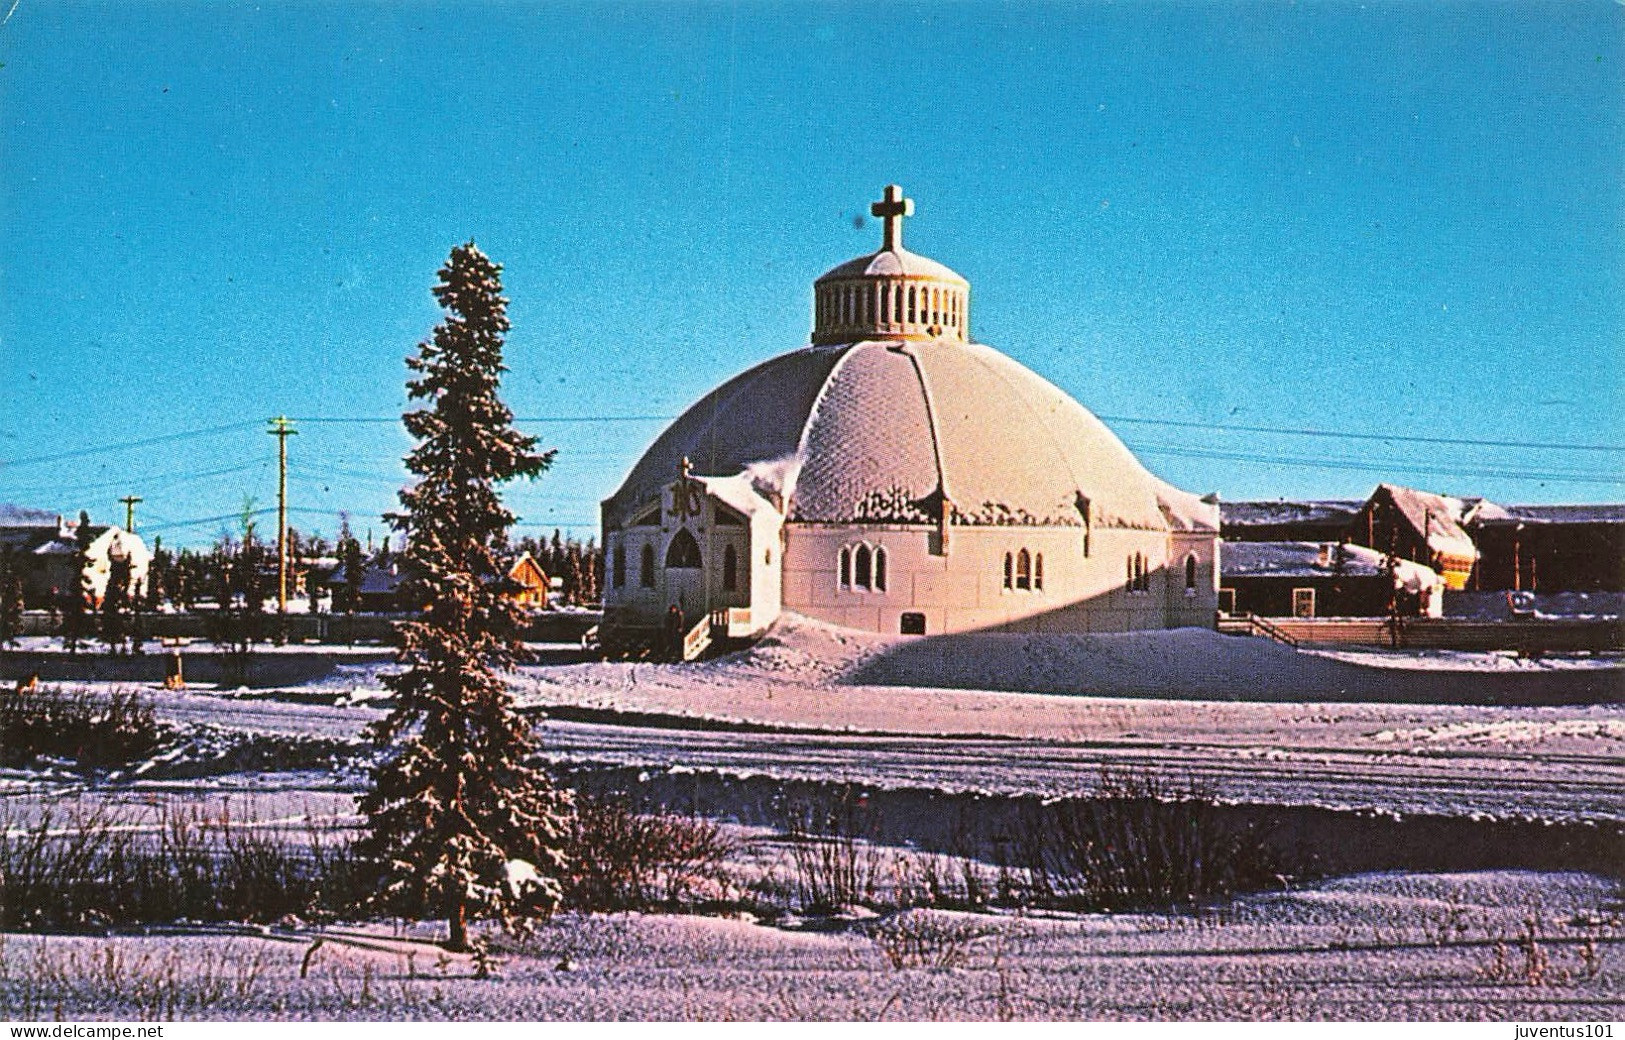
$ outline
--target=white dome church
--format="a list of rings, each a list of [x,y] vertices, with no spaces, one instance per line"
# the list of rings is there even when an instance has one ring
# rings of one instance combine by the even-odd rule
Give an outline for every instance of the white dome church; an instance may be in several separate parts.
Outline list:
[[[656,638],[677,605],[688,628],[707,618],[736,636],[760,631],[785,610],[852,628],[885,633],[934,634],[972,630],[1095,632],[1213,624],[1217,602],[1218,505],[1174,488],[1150,474],[1104,424],[1055,386],[1003,354],[970,340],[970,284],[953,270],[902,248],[902,220],[914,207],[894,184],[871,210],[885,226],[882,249],[834,268],[816,281],[812,345],[773,358],[731,379],[698,401],[660,435],[601,509],[607,566],[602,633],[606,646],[625,647]]]

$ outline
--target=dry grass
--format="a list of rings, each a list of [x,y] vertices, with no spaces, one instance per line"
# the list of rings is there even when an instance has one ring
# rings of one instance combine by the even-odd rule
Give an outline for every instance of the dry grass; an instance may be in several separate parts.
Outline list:
[[[0,802],[0,928],[15,930],[69,930],[185,920],[272,922],[290,916],[321,920],[345,913],[354,905],[359,880],[355,862],[344,843],[326,841],[312,826],[305,841],[294,846],[256,826],[255,821],[235,818],[225,806],[213,812],[164,804],[134,823],[101,809],[57,813],[47,810],[29,825],[20,821],[11,807]]]
[[[41,757],[71,760],[83,769],[120,767],[149,757],[158,751],[166,734],[156,719],[151,701],[135,692],[119,691],[103,696],[82,689],[71,692],[53,685],[24,690],[0,690],[0,765],[12,768],[23,767]]]

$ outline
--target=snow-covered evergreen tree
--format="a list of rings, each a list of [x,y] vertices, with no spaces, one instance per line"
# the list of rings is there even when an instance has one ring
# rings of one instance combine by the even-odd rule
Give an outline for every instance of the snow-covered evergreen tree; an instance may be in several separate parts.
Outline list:
[[[498,397],[507,302],[501,294],[500,269],[470,242],[453,249],[433,293],[448,315],[409,360],[408,396],[431,404],[402,417],[417,444],[404,461],[419,480],[399,495],[406,512],[389,519],[405,535],[404,564],[411,571],[410,598],[428,604],[417,618],[400,625],[402,674],[386,681],[396,694],[395,707],[372,731],[386,749],[361,805],[369,824],[359,852],[381,871],[378,903],[401,912],[447,919],[451,949],[467,949],[469,918],[493,914],[509,921],[528,911],[548,912],[559,898],[569,798],[528,762],[535,745],[530,724],[516,712],[501,673],[511,670],[525,653],[518,637],[521,610],[503,592],[508,531],[515,518],[501,503],[496,486],[517,477],[535,477],[551,464],[553,452],[537,453],[534,440],[512,429],[512,414]]]

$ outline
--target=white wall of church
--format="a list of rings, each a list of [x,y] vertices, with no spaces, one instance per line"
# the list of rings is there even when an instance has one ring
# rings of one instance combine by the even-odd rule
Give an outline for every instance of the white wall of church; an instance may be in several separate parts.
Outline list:
[[[1020,526],[999,527],[957,526],[950,529],[947,555],[934,553],[936,531],[918,526],[795,524],[785,526],[784,608],[836,624],[886,633],[899,633],[904,613],[924,614],[926,634],[968,630],[1108,632],[1186,624],[1211,625],[1216,595],[1210,536],[1193,535],[1177,544],[1167,532],[1108,528]],[[884,590],[840,583],[840,552],[860,546],[885,550],[887,575]],[[1185,597],[1183,559],[1191,552],[1208,561],[1199,596]],[[1030,569],[1023,582],[1017,555],[1026,550]],[[1005,554],[1012,555],[1012,587],[1005,587]]]
[[[678,520],[668,490],[663,499],[659,522],[608,532],[605,539],[608,575],[604,592],[606,617],[626,626],[660,627],[670,604],[680,605],[688,626],[715,609],[730,607],[751,607],[752,628],[761,629],[778,617],[781,592],[780,517],[769,509],[735,522],[723,522],[715,499],[704,497],[698,514]],[[686,532],[698,545],[701,567],[666,567],[670,549],[679,532]],[[726,561],[731,549],[734,559],[731,588]],[[648,549],[651,565],[645,572],[644,551]]]

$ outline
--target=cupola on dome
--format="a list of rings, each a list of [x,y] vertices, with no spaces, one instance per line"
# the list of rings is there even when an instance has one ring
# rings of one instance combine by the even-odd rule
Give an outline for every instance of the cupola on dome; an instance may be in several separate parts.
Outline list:
[[[871,204],[871,213],[883,221],[883,242],[880,251],[848,261],[827,272],[815,282],[815,318],[812,343],[822,345],[872,340],[969,340],[969,283],[947,266],[902,248],[902,219],[913,214],[913,200],[905,197],[899,185],[887,185],[882,200]]]

